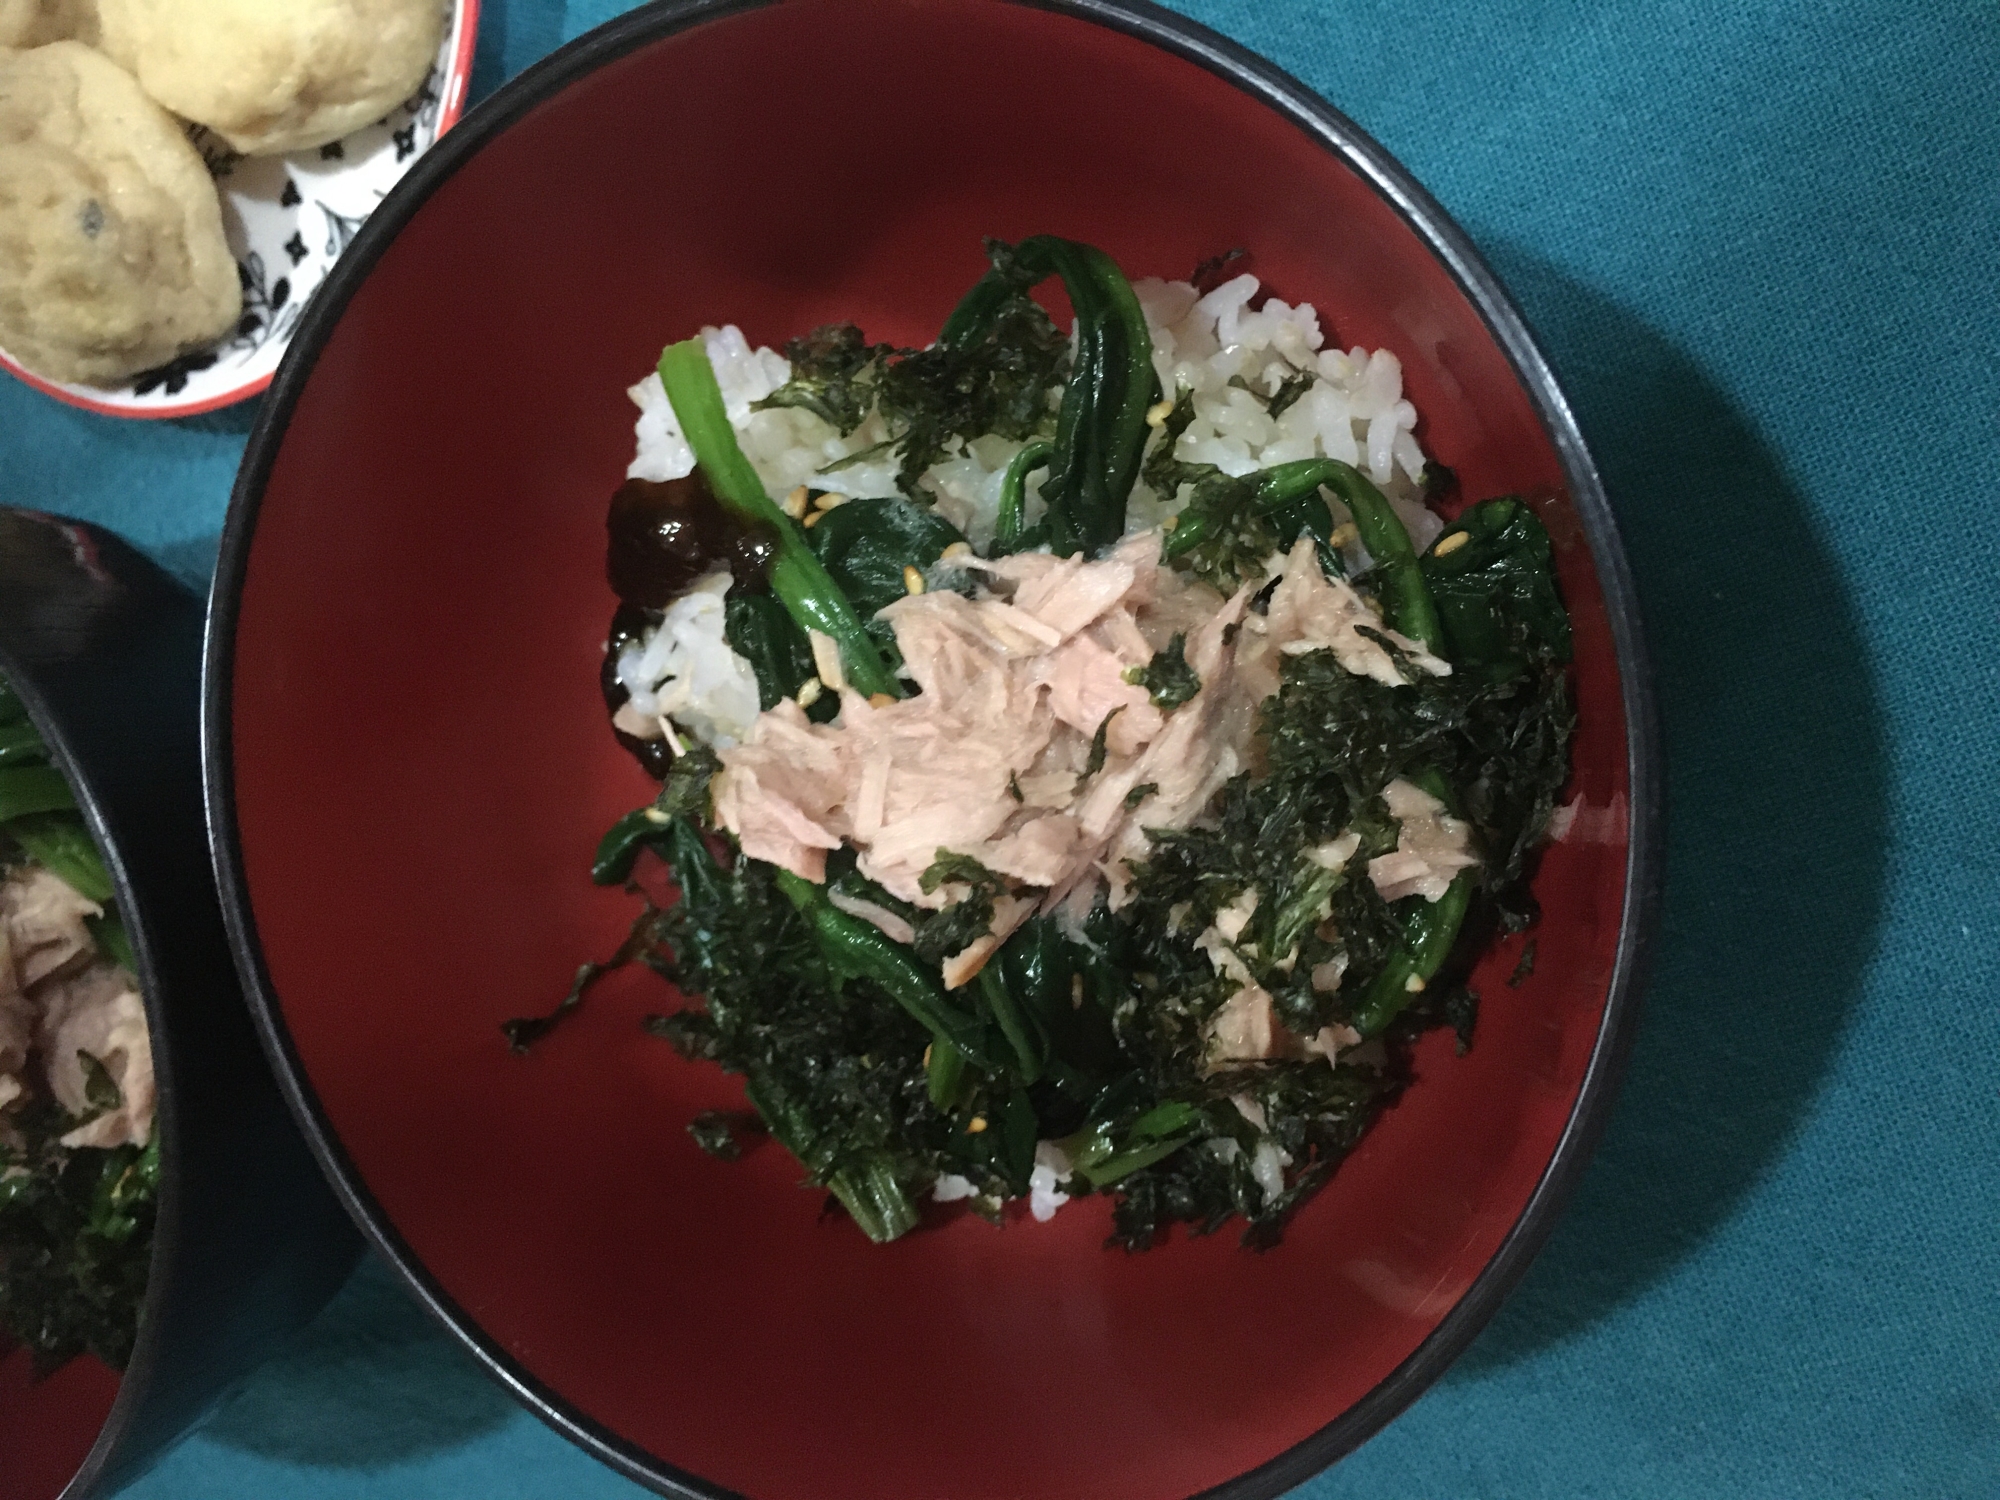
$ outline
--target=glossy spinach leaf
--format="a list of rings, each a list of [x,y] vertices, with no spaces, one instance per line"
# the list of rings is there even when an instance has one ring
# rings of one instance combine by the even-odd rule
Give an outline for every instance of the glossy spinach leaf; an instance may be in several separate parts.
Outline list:
[[[937,512],[899,497],[851,500],[823,513],[805,535],[809,545],[864,621],[909,592],[904,569],[913,566],[921,572],[935,564],[946,548],[966,540],[961,532]]]

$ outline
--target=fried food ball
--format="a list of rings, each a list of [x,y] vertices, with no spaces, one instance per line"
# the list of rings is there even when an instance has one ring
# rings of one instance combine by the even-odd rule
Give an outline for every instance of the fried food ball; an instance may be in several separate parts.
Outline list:
[[[97,40],[98,26],[95,0],[0,0],[0,48],[31,48],[59,40],[75,39],[94,45]]]
[[[218,195],[201,159],[175,122],[118,66],[78,42],[65,41],[0,56],[0,346],[29,369],[56,380],[109,385],[214,339],[232,328],[241,314],[240,279],[224,238]]]
[[[245,154],[276,154],[319,146],[374,122],[418,90],[439,48],[446,19],[442,0],[115,0],[99,0],[103,49],[132,72],[155,99],[183,117],[204,124]]]

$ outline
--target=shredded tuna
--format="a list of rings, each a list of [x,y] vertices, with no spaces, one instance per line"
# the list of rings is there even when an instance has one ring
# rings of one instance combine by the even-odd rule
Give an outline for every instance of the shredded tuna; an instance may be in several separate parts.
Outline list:
[[[823,882],[827,850],[852,844],[859,872],[901,900],[938,910],[957,895],[949,887],[923,892],[920,879],[942,849],[970,857],[1010,882],[991,932],[943,965],[947,984],[965,983],[1011,930],[1033,912],[1083,913],[1102,890],[1116,909],[1128,899],[1129,864],[1151,853],[1150,829],[1181,829],[1201,817],[1225,782],[1253,764],[1258,704],[1277,688],[1283,653],[1329,647],[1349,670],[1401,683],[1394,658],[1359,628],[1380,623],[1345,583],[1324,578],[1310,541],[1267,564],[1281,580],[1264,617],[1246,611],[1265,580],[1249,581],[1229,600],[1161,565],[1158,532],[1134,533],[1097,560],[1028,553],[964,563],[982,582],[974,597],[942,588],[900,598],[883,610],[916,693],[886,703],[841,690],[838,718],[816,725],[790,700],[759,715],[739,744],[721,747],[714,815],[750,855]],[[1124,674],[1147,663],[1173,634],[1185,635],[1184,656],[1202,688],[1178,708],[1161,710]],[[1450,670],[1411,641],[1381,631],[1418,670]],[[830,689],[840,682],[831,640],[814,638],[815,657]],[[1086,772],[1093,739],[1104,728],[1104,763]]]
[[[1282,1055],[1290,1038],[1277,1019],[1270,994],[1252,982],[1238,990],[1216,1013],[1210,1022],[1208,1061],[1211,1068],[1233,1062],[1263,1060]]]
[[[831,889],[828,894],[830,904],[848,914],[869,922],[893,941],[906,945],[913,943],[916,936],[915,928],[899,914],[878,904]]]
[[[1238,940],[1259,905],[1259,893],[1257,887],[1253,886],[1247,888],[1236,898],[1216,913],[1215,929],[1224,940],[1232,943]]]
[[[119,1106],[61,1137],[64,1146],[109,1147],[148,1140],[155,1110],[155,1083],[144,1009],[130,976],[115,965],[99,962],[77,974],[51,979],[34,996],[42,1011],[38,1028],[38,1046],[45,1063],[49,1088],[57,1103],[74,1116],[91,1112],[81,1052],[98,1060],[121,1092]]]
[[[1360,835],[1350,830],[1329,841],[1316,846],[1308,851],[1309,856],[1315,863],[1328,870],[1341,870],[1352,858],[1360,847]]]
[[[18,985],[23,991],[58,973],[94,949],[86,918],[102,915],[102,907],[84,897],[50,871],[32,865],[17,871],[0,884],[0,924],[6,928]]]
[[[1294,655],[1329,647],[1346,670],[1394,687],[1409,681],[1382,643],[1362,633],[1363,628],[1393,643],[1412,665],[1435,676],[1450,675],[1451,666],[1409,638],[1387,628],[1345,580],[1327,578],[1317,559],[1315,539],[1303,535],[1285,560],[1281,580],[1270,601],[1264,626],[1284,654]]]
[[[17,984],[9,934],[5,926],[0,924],[0,1112],[23,1097],[26,1091],[24,1077],[29,1049],[32,1041],[34,1011]]]
[[[1315,965],[1311,971],[1310,982],[1315,991],[1325,993],[1339,990],[1348,962],[1347,955],[1344,950],[1331,958]]]
[[[1400,821],[1397,850],[1370,860],[1367,873],[1384,899],[1392,901],[1416,894],[1433,903],[1443,896],[1457,872],[1480,863],[1470,849],[1470,825],[1445,813],[1444,804],[1409,782],[1399,778],[1388,783],[1382,794],[1391,815]]]

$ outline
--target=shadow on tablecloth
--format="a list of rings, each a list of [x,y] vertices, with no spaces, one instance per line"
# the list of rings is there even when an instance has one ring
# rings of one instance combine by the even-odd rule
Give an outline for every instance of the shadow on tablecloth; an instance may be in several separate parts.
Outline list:
[[[1635,1297],[1694,1251],[1782,1155],[1820,1086],[1860,991],[1884,912],[1889,820],[1885,735],[1859,617],[1809,508],[1748,421],[1687,354],[1626,310],[1515,246],[1487,243],[1489,255],[1536,327],[1574,402],[1624,530],[1643,601],[1664,721],[1668,768],[1667,899],[1659,949],[1638,1044],[1614,1119],[1575,1200],[1523,1284],[1458,1366],[1472,1376],[1551,1347]]]
[[[518,1408],[415,1302],[382,1261],[370,1254],[340,1294],[285,1352],[261,1368],[207,1420],[201,1436],[227,1447],[309,1467],[361,1469],[384,1467],[424,1453],[455,1448],[505,1425]]]

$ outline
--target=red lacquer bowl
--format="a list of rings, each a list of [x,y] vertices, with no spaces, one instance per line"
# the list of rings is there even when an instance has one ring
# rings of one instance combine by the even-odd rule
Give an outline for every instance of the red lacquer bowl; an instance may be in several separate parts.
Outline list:
[[[224,541],[206,682],[212,833],[244,971],[299,1111],[352,1210],[429,1306],[534,1410],[610,1463],[666,1492],[782,1500],[1137,1500],[1277,1494],[1355,1445],[1411,1400],[1473,1336],[1540,1243],[1603,1122],[1630,1030],[1659,867],[1657,741],[1626,565],[1592,464],[1542,356],[1465,237],[1382,151],[1303,88],[1189,23],[1147,7],[989,0],[794,0],[643,9],[567,47],[477,110],[385,201],[307,316],[249,447]],[[852,316],[875,337],[922,343],[982,268],[980,238],[1043,231],[1102,244],[1131,272],[1182,275],[1204,256],[1242,245],[1269,286],[1319,306],[1341,342],[1396,350],[1430,450],[1477,496],[1517,490],[1545,499],[1577,635],[1576,818],[1542,863],[1539,968],[1519,989],[1490,964],[1477,1046],[1463,1059],[1439,1036],[1418,1050],[1418,1080],[1270,1254],[1243,1252],[1229,1233],[1132,1256],[1106,1249],[1103,1201],[997,1231],[969,1218],[877,1248],[821,1207],[775,1148],[733,1165],[704,1158],[681,1127],[696,1110],[736,1098],[733,1084],[642,1034],[638,1018],[673,1003],[655,976],[627,970],[526,1061],[505,1050],[498,1024],[552,1003],[582,960],[615,947],[634,905],[585,874],[597,835],[650,789],[607,730],[596,678],[612,600],[602,576],[604,510],[632,450],[626,386],[704,321],[739,320],[756,342]]]

